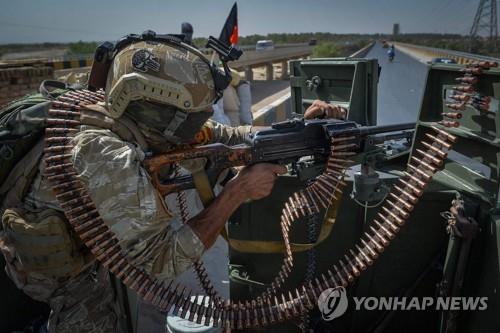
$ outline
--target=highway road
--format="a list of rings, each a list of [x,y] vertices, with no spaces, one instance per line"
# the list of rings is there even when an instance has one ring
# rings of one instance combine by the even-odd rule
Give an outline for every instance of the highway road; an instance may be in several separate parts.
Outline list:
[[[392,124],[396,123],[416,121],[417,119],[423,93],[426,76],[426,65],[412,57],[401,52],[396,48],[395,57],[393,63],[389,62],[387,55],[387,49],[382,48],[382,44],[377,42],[372,48],[366,56],[366,58],[377,58],[381,67],[378,89],[377,120],[377,124]]]
[[[250,50],[245,51],[241,57],[241,58],[236,61],[230,63],[231,68],[239,70],[243,69],[247,66],[255,66],[264,65],[268,63],[275,62],[307,56],[311,54],[314,46],[304,45],[301,46],[297,46],[280,48],[276,48],[273,50],[260,51]]]

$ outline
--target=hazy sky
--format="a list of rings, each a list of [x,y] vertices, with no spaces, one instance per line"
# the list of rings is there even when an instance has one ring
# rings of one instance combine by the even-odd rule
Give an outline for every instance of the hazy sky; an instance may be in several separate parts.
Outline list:
[[[218,35],[234,0],[133,0],[0,0],[0,43],[93,40],[114,40],[128,33],[140,33],[148,28],[163,33],[179,33],[181,22],[188,21],[193,24],[195,37],[199,36]],[[239,10],[239,27],[240,35],[263,34],[275,32],[387,33],[391,32],[393,23],[400,22],[401,32],[423,32],[442,33],[451,32],[465,34],[469,31],[479,0],[244,0],[239,0],[238,4]]]

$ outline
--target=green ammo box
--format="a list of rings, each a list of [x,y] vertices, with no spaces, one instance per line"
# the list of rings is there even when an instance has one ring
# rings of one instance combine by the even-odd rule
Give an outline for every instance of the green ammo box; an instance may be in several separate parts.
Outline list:
[[[447,128],[446,130],[458,138],[447,158],[444,169],[435,176],[435,180],[446,187],[458,190],[480,199],[492,205],[497,201],[498,192],[500,148],[500,115],[498,108],[500,97],[500,69],[489,69],[478,76],[479,81],[474,87],[476,92],[484,96],[490,96],[490,112],[480,111],[467,103],[465,110],[461,111],[462,118],[457,120],[461,126],[457,128]],[[442,113],[457,112],[445,105],[457,102],[450,97],[453,93],[453,87],[460,85],[454,80],[465,75],[461,71],[465,66],[450,64],[437,64],[431,66],[428,72],[425,89],[419,116],[413,152],[416,148],[421,148],[420,142],[426,138],[425,133],[435,135],[436,133],[431,127],[437,122],[443,119]]]
[[[349,58],[324,58],[319,59],[301,60],[290,61],[290,77],[292,108],[292,112],[302,114],[312,103],[316,98],[330,103],[334,103],[346,107],[349,111],[348,119],[363,125],[376,125],[377,89],[379,70],[377,59]]]

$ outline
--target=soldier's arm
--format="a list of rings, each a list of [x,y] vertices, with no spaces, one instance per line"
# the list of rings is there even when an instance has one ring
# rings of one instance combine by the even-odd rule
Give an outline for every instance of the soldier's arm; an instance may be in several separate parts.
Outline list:
[[[244,202],[248,200],[255,200],[260,199],[269,195],[276,179],[277,175],[287,172],[286,167],[279,165],[262,163],[242,169],[237,176],[227,183],[223,190],[215,199],[211,204],[195,217],[188,221],[188,225],[190,225],[207,248],[211,247],[215,242],[226,222],[238,207]]]
[[[208,120],[204,125],[200,133],[202,133],[201,137],[198,141],[202,144],[213,143],[219,142],[230,146],[240,144],[246,142],[250,133],[255,131],[254,127],[249,125],[235,127],[227,126],[211,120]]]
[[[144,157],[143,153],[133,145],[123,141],[107,131],[84,131],[76,136],[72,153],[74,166],[97,208],[102,219],[119,240],[119,244],[132,263],[161,279],[171,279],[191,267],[192,261],[199,259],[205,250],[205,246],[191,226],[177,223],[179,227],[175,229],[175,217],[164,207],[164,203],[153,187],[147,174],[140,164]]]
[[[119,244],[127,254],[131,262],[142,267],[147,271],[162,279],[173,278],[189,268],[192,261],[198,260],[206,248],[212,246],[228,218],[245,200],[258,199],[269,195],[277,174],[287,172],[283,166],[268,164],[261,164],[242,170],[226,187],[210,206],[178,228],[173,227],[174,217],[164,207],[163,199],[158,196],[141,164],[143,153],[134,146],[114,136],[109,131],[97,130],[80,133],[74,138],[73,163],[81,181],[85,184],[102,219],[119,240]]]
[[[228,145],[234,145],[246,142],[250,133],[266,129],[267,127],[249,125],[245,126],[231,127],[209,120],[204,126],[203,130],[201,132],[202,134],[199,140],[202,144],[219,142]],[[304,114],[304,119],[325,118],[345,119],[347,115],[347,111],[344,107],[327,103],[316,99],[307,109]]]

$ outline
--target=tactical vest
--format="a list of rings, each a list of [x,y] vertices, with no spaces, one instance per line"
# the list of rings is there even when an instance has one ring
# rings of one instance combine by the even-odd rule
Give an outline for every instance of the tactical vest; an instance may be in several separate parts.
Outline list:
[[[48,110],[77,101],[83,104],[99,102],[103,100],[103,94],[82,90],[65,90],[60,92],[54,100],[37,95],[37,98],[29,97],[11,104],[9,109],[3,109],[2,116],[14,119],[9,124],[10,134],[21,134],[21,139],[11,141],[15,144],[3,149],[11,149],[10,159],[5,162],[5,153],[2,167],[3,171],[7,168],[6,163],[10,163],[10,170],[0,180],[5,180],[0,187],[2,222],[0,236],[0,249],[6,259],[6,271],[17,286],[33,298],[42,301],[47,301],[50,295],[50,289],[41,293],[38,285],[41,277],[53,282],[54,291],[59,282],[66,281],[79,274],[95,261],[93,257],[77,236],[62,212],[52,209],[36,209],[26,206],[23,201],[38,172],[44,150],[44,130],[49,124]],[[134,122],[125,117],[115,120],[107,116],[105,107],[95,103],[79,107],[80,124],[110,130],[125,141],[137,143],[142,149],[147,150],[146,141]],[[26,148],[31,143],[31,147],[22,158],[18,158],[15,164],[10,161],[22,153],[21,146]]]

